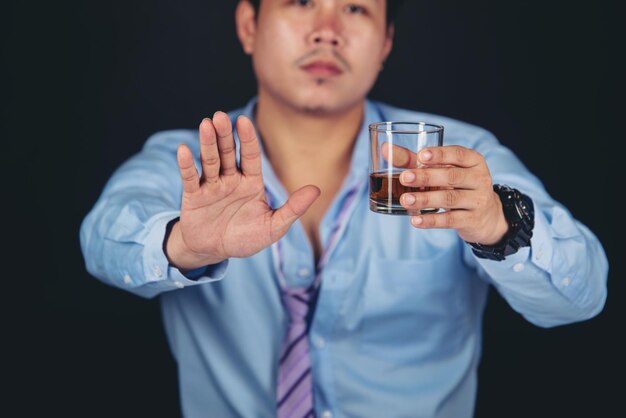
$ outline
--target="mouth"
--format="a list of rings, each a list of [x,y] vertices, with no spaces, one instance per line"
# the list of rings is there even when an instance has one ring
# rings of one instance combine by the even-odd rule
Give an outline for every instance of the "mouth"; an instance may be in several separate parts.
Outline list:
[[[338,65],[331,61],[315,60],[299,67],[309,74],[319,77],[332,77],[341,75],[343,71]]]

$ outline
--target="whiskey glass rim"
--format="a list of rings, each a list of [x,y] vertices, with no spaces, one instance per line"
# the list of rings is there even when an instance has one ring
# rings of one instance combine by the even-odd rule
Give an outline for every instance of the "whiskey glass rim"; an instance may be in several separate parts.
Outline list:
[[[443,132],[444,128],[442,125],[426,122],[416,121],[418,122],[396,121],[385,121],[374,123],[368,125],[370,132],[374,131],[378,132],[389,133],[412,134],[419,134]],[[401,129],[402,125],[406,125],[407,129]]]

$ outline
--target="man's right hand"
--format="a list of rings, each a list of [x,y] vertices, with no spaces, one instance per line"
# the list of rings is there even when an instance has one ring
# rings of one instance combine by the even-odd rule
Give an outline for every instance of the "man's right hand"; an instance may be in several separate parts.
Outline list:
[[[199,128],[202,175],[198,175],[190,148],[181,144],[178,149],[177,158],[183,186],[180,220],[173,226],[165,246],[167,256],[171,264],[184,271],[217,263],[231,257],[246,257],[257,253],[282,237],[288,229],[312,204],[320,194],[320,190],[312,185],[307,185],[295,191],[281,208],[273,210],[266,201],[263,179],[260,147],[252,122],[243,115],[236,120],[236,128],[240,142],[240,168],[237,167],[235,143],[230,118],[224,112],[217,112],[212,120],[207,118],[202,121]]]

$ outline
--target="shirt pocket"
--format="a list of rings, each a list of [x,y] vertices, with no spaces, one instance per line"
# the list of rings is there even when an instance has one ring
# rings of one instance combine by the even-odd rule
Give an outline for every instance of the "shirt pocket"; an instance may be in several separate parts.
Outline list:
[[[458,246],[451,246],[429,259],[370,259],[362,296],[363,300],[362,323],[360,337],[360,348],[365,354],[395,362],[413,362],[423,360],[430,361],[445,357],[459,350],[470,333],[469,326],[468,306],[470,299],[468,281]]]

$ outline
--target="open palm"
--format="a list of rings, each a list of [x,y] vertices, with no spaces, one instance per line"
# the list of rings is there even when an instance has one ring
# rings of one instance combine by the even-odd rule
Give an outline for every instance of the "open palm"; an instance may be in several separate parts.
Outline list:
[[[261,168],[261,152],[253,124],[247,117],[241,115],[236,122],[236,128],[240,143],[240,168],[236,162],[236,150],[231,121],[225,113],[217,112],[212,119],[204,119],[200,125],[200,154],[202,174],[197,173],[190,149],[184,145],[179,145],[177,158],[183,185],[180,220],[174,227],[167,243],[167,253],[172,263],[180,268],[189,269],[215,263],[230,257],[248,257],[270,245],[284,235],[288,229],[311,205],[321,192],[317,187],[310,185],[305,186],[294,192],[280,209],[274,210],[267,204]]]

